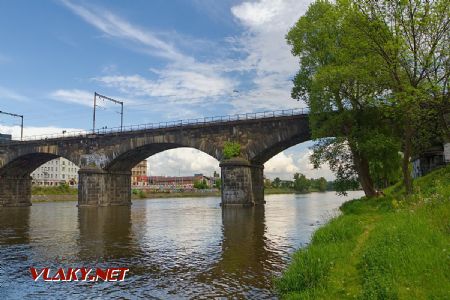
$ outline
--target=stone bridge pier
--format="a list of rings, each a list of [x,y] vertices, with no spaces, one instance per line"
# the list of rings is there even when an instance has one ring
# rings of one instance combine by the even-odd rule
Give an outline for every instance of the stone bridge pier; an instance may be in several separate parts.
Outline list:
[[[78,206],[102,206],[131,205],[131,171],[125,172],[110,172],[96,168],[83,168],[78,171],[79,176],[78,189]]]
[[[261,164],[253,164],[249,161],[242,158],[235,158],[220,162],[222,183],[221,190],[222,201],[221,206],[251,206],[264,204],[264,187],[263,170],[264,166]]]
[[[3,206],[31,206],[31,191],[32,181],[31,176],[28,175],[24,176],[0,176],[0,207]]]

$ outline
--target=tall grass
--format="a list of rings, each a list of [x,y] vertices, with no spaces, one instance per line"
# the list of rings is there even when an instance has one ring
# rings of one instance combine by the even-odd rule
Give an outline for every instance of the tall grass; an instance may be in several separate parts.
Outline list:
[[[274,281],[281,297],[289,299],[450,299],[450,167],[446,167],[415,181],[415,194],[404,198],[400,184],[386,190],[386,196],[376,199],[363,198],[345,203],[341,208],[343,214],[330,222],[315,233],[309,246],[296,252],[290,265],[281,278]]]
[[[62,185],[54,186],[33,186],[32,189],[32,195],[76,195],[78,192],[77,188],[71,188],[69,185],[65,184],[60,184]]]

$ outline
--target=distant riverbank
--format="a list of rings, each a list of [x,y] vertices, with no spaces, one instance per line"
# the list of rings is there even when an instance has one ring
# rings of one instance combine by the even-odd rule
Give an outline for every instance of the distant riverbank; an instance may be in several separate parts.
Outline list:
[[[150,199],[173,198],[184,198],[201,197],[205,197],[220,196],[220,191],[209,191],[205,192],[200,192],[155,192],[147,192],[136,194],[132,194],[132,200]],[[32,194],[31,201],[32,199],[32,203],[47,202],[73,201],[77,201],[78,197],[77,190],[73,190],[76,192],[68,194],[62,193],[59,194],[55,192],[50,193],[46,194]]]
[[[33,187],[32,194],[32,202],[38,203],[39,202],[75,201],[78,201],[78,190],[74,188],[60,187]],[[132,200],[147,199],[176,198],[208,197],[217,196],[218,198],[221,194],[219,190],[213,191],[207,190],[209,191],[200,190],[196,191],[158,192],[153,192],[142,190],[133,190],[132,196]],[[265,195],[282,194],[293,194],[297,192],[294,189],[286,188],[268,188],[264,190]],[[308,193],[314,192],[318,192],[316,191],[311,191]]]

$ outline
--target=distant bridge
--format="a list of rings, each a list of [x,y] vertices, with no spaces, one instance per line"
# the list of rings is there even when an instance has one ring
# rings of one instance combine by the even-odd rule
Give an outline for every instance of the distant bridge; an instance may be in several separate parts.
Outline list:
[[[220,161],[222,184],[222,205],[239,205],[248,206],[264,203],[263,178],[263,164],[275,155],[288,148],[311,138],[307,112],[300,109],[244,114],[140,125],[92,131],[72,132],[57,135],[29,137],[22,141],[13,141],[0,145],[0,206],[31,206],[31,173],[42,164],[58,157],[64,157],[79,166],[79,182],[78,205],[84,206],[131,205],[131,170],[137,163],[150,156],[169,149],[184,147],[194,148],[206,153]],[[241,146],[241,154],[238,158],[224,159],[223,148],[226,141],[238,142]]]

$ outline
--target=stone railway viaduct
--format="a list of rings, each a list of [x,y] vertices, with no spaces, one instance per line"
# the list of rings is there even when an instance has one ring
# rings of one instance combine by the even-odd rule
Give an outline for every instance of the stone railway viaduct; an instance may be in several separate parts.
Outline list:
[[[211,122],[199,122],[192,124],[176,124],[162,128],[148,128],[108,133],[86,133],[71,137],[49,138],[31,141],[12,141],[6,144],[0,144],[0,206],[31,206],[31,172],[44,163],[58,157],[63,157],[80,166],[79,181],[78,206],[131,205],[131,169],[140,161],[152,155],[170,149],[182,147],[191,147],[206,153],[220,161],[222,184],[222,205],[233,205],[250,206],[264,203],[263,164],[276,154],[294,145],[309,140],[311,136],[308,121],[308,115],[301,112],[290,111],[279,115],[273,114],[268,116],[239,119],[223,119]],[[241,154],[238,158],[224,159],[223,154],[224,143],[228,141],[236,142],[241,145]]]

